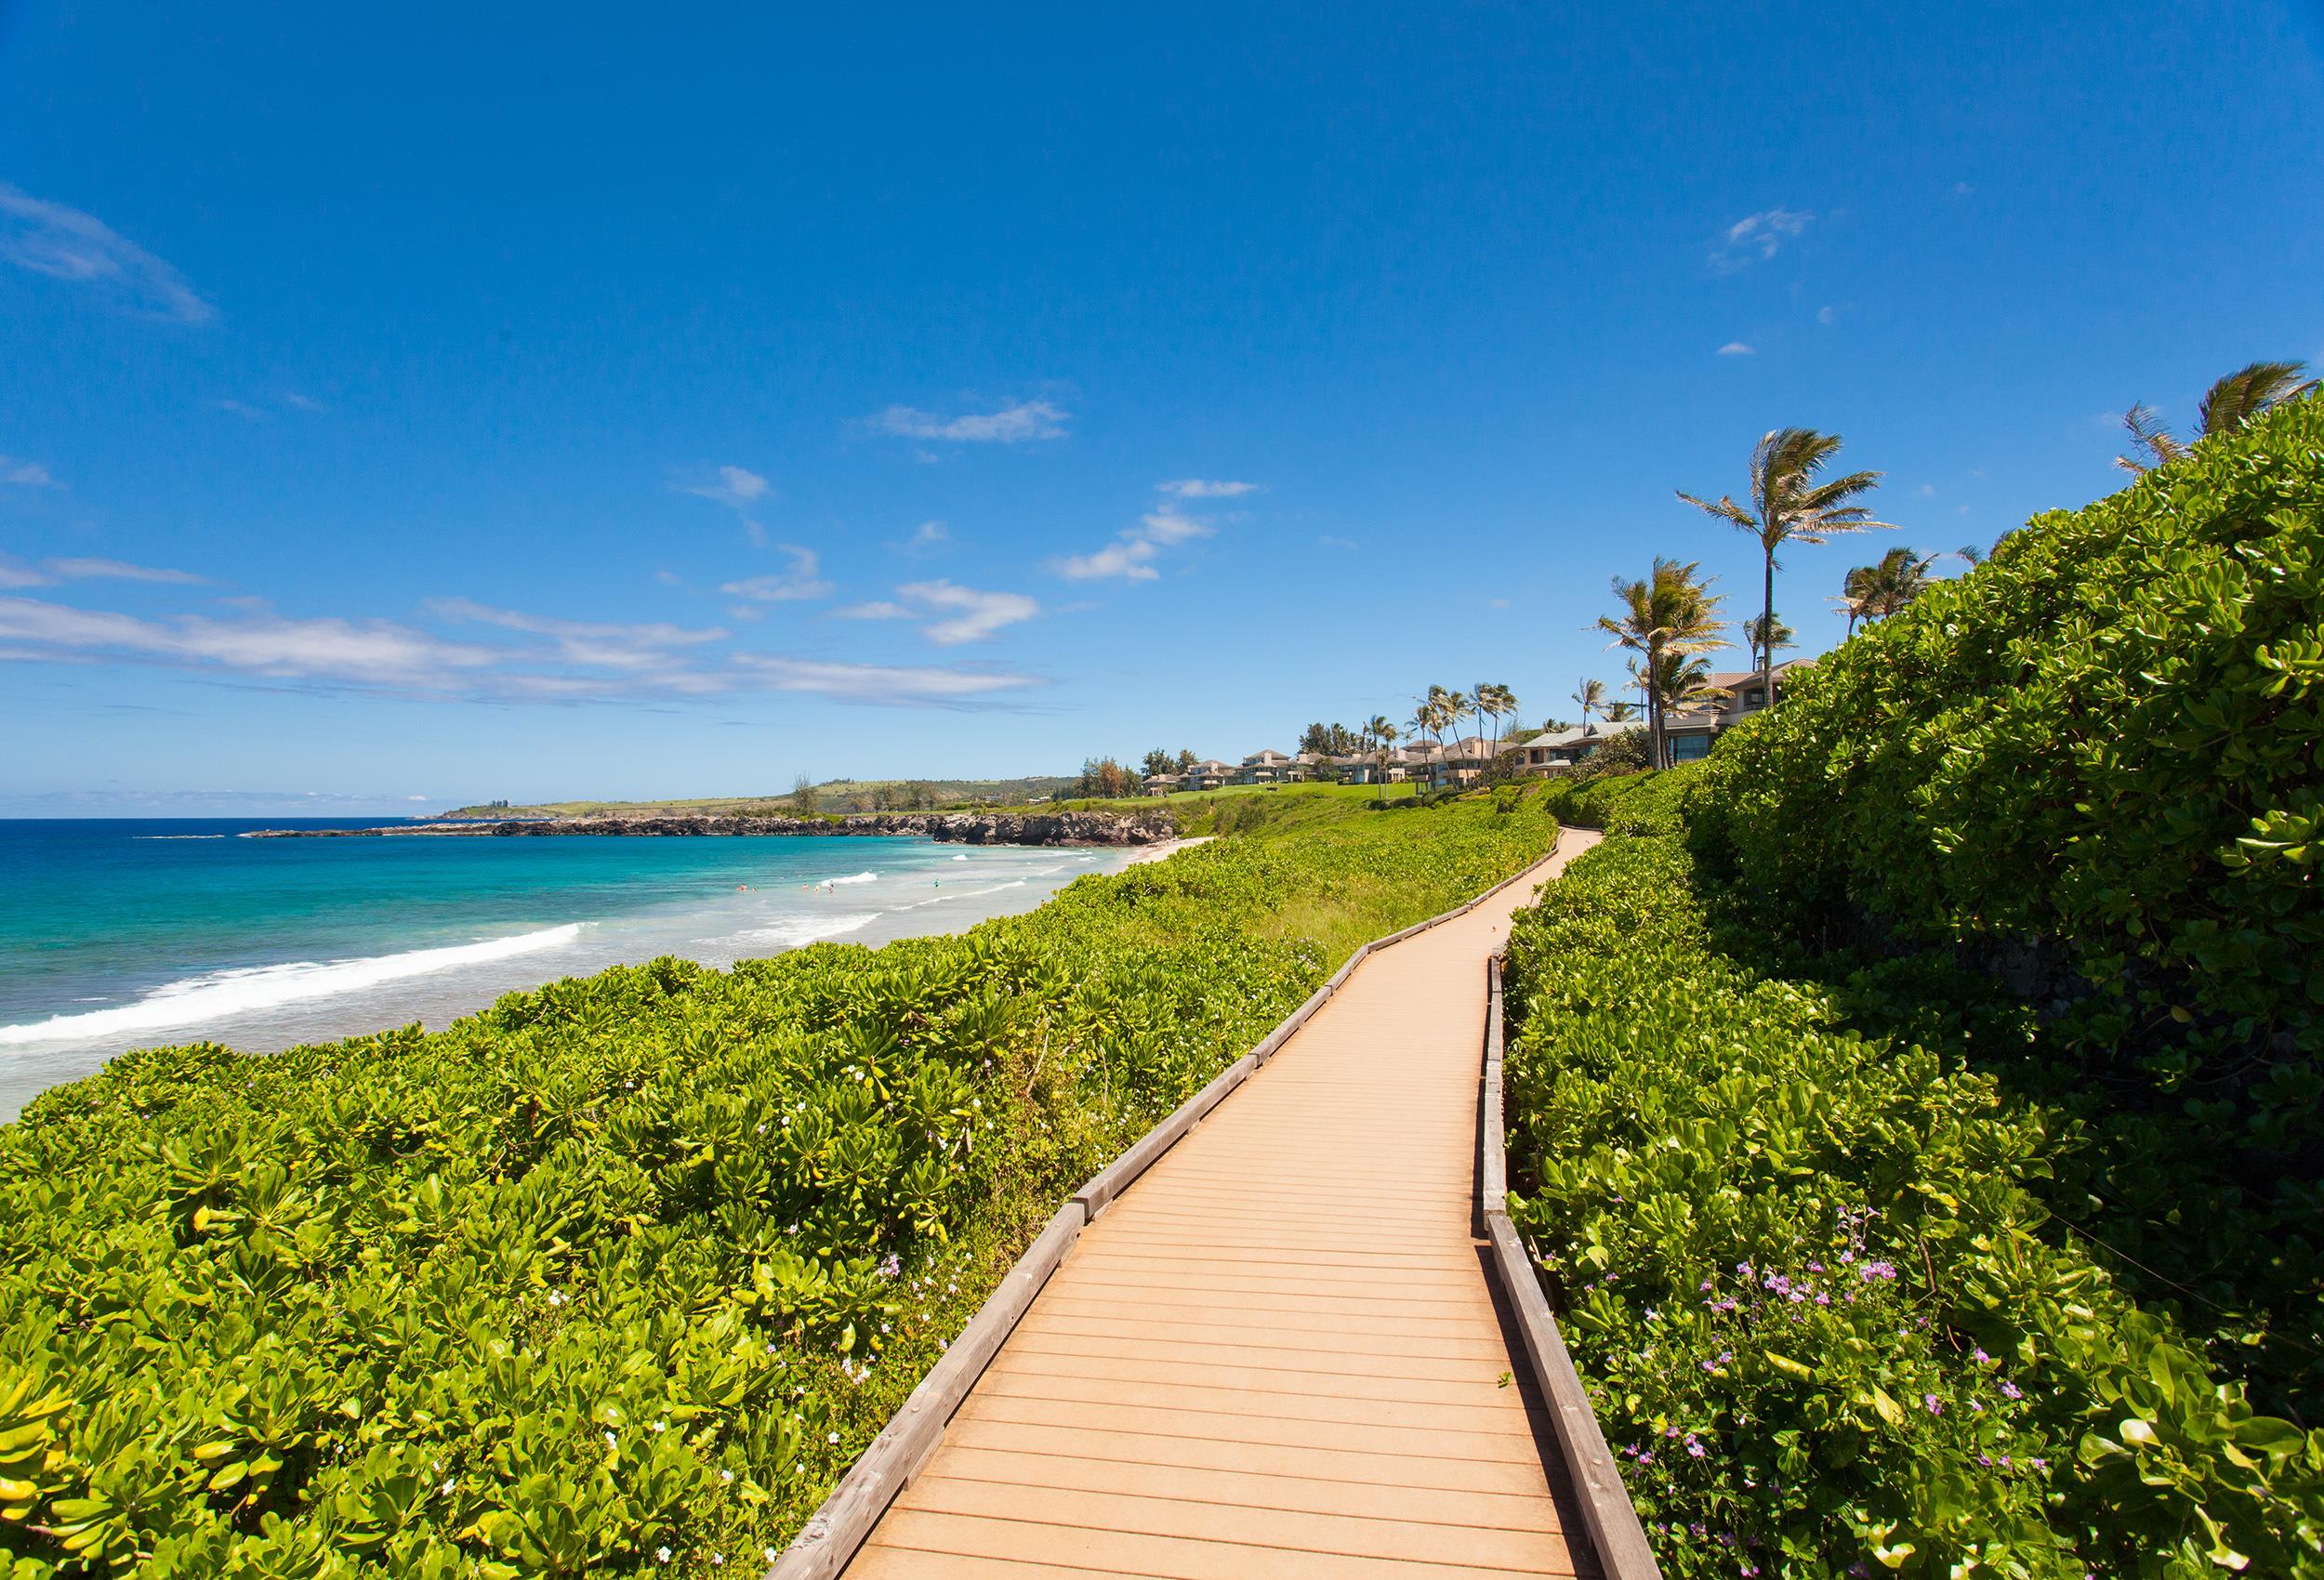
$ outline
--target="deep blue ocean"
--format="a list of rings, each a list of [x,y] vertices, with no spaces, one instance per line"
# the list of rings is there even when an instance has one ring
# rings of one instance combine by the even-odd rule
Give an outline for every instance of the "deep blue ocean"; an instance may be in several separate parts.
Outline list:
[[[958,929],[988,915],[1029,909],[1073,877],[1119,867],[1121,852],[948,846],[918,839],[844,837],[430,837],[257,839],[241,836],[260,827],[375,827],[379,820],[0,820],[0,1123],[41,1087],[85,1074],[126,1047],[208,1039],[261,1051],[417,1021],[438,1026],[513,989],[668,953],[719,966],[830,937],[867,941]]]

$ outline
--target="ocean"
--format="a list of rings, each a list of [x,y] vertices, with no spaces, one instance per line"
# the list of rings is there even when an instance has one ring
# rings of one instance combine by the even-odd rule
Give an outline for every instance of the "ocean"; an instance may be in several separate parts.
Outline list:
[[[892,837],[388,837],[257,840],[240,836],[260,827],[375,827],[378,820],[0,820],[0,1124],[46,1086],[83,1076],[127,1047],[205,1040],[261,1052],[419,1021],[435,1028],[510,991],[668,954],[720,967],[829,938],[868,942],[960,929],[989,916],[1032,909],[1074,877],[1126,865],[1128,850],[959,846]]]

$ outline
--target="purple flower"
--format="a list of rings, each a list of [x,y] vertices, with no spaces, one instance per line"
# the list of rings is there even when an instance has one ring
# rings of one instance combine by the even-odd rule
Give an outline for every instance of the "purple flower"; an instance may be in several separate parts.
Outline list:
[[[891,1280],[899,1276],[901,1271],[901,1264],[899,1257],[891,1252],[880,1262],[878,1270],[880,1276]]]
[[[1923,1396],[1925,1408],[1932,1415],[1941,1415],[1945,1413],[1938,1396],[1933,1393],[1927,1393]]]
[[[2022,1389],[2013,1382],[2004,1380],[2000,1385],[2000,1390],[2005,1397],[2013,1401],[2022,1399]]]
[[[1687,1452],[1690,1456],[1697,1459],[1705,1457],[1706,1450],[1698,1442],[1688,1444]]]

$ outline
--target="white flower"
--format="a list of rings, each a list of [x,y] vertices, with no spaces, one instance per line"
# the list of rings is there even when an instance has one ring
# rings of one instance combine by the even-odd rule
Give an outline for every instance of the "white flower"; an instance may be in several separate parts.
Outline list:
[[[671,1561],[671,1549],[666,1546],[657,1547],[655,1555],[658,1562],[666,1565]]]
[[[617,1450],[617,1439],[615,1433],[611,1430],[606,1430],[603,1434],[608,1444],[610,1450]]]
[[[652,1423],[649,1429],[655,1434],[659,1434],[665,1431],[667,1424],[666,1420]]]
[[[839,1434],[835,1431],[828,1434],[827,1439],[828,1442],[835,1445],[839,1442]]]
[[[734,1473],[730,1469],[722,1469],[720,1471],[720,1478],[722,1481],[729,1483],[734,1481]]]
[[[560,1292],[552,1291],[548,1297],[548,1304],[552,1307],[558,1307],[565,1303],[566,1297]]]

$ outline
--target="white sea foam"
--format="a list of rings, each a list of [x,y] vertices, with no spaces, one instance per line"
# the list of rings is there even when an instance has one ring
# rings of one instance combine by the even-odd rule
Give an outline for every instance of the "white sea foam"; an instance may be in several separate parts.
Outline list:
[[[862,884],[876,881],[878,876],[876,872],[866,871],[855,875],[827,878],[817,881],[821,887],[832,887]]]
[[[200,840],[221,840],[229,836],[222,834],[204,834],[203,835],[151,836],[130,836],[134,839],[159,841]]]
[[[970,858],[964,853],[962,854],[955,854],[950,859],[955,862],[967,862]]]
[[[802,917],[743,931],[733,936],[733,941],[771,944],[783,948],[790,948],[859,930],[878,918],[878,912],[836,916]]]
[[[462,944],[328,962],[298,962],[215,972],[165,984],[129,1005],[0,1028],[0,1046],[104,1037],[197,1025],[240,1014],[346,994],[408,978],[532,954],[574,942],[580,936],[581,924],[569,924],[533,932]]]

